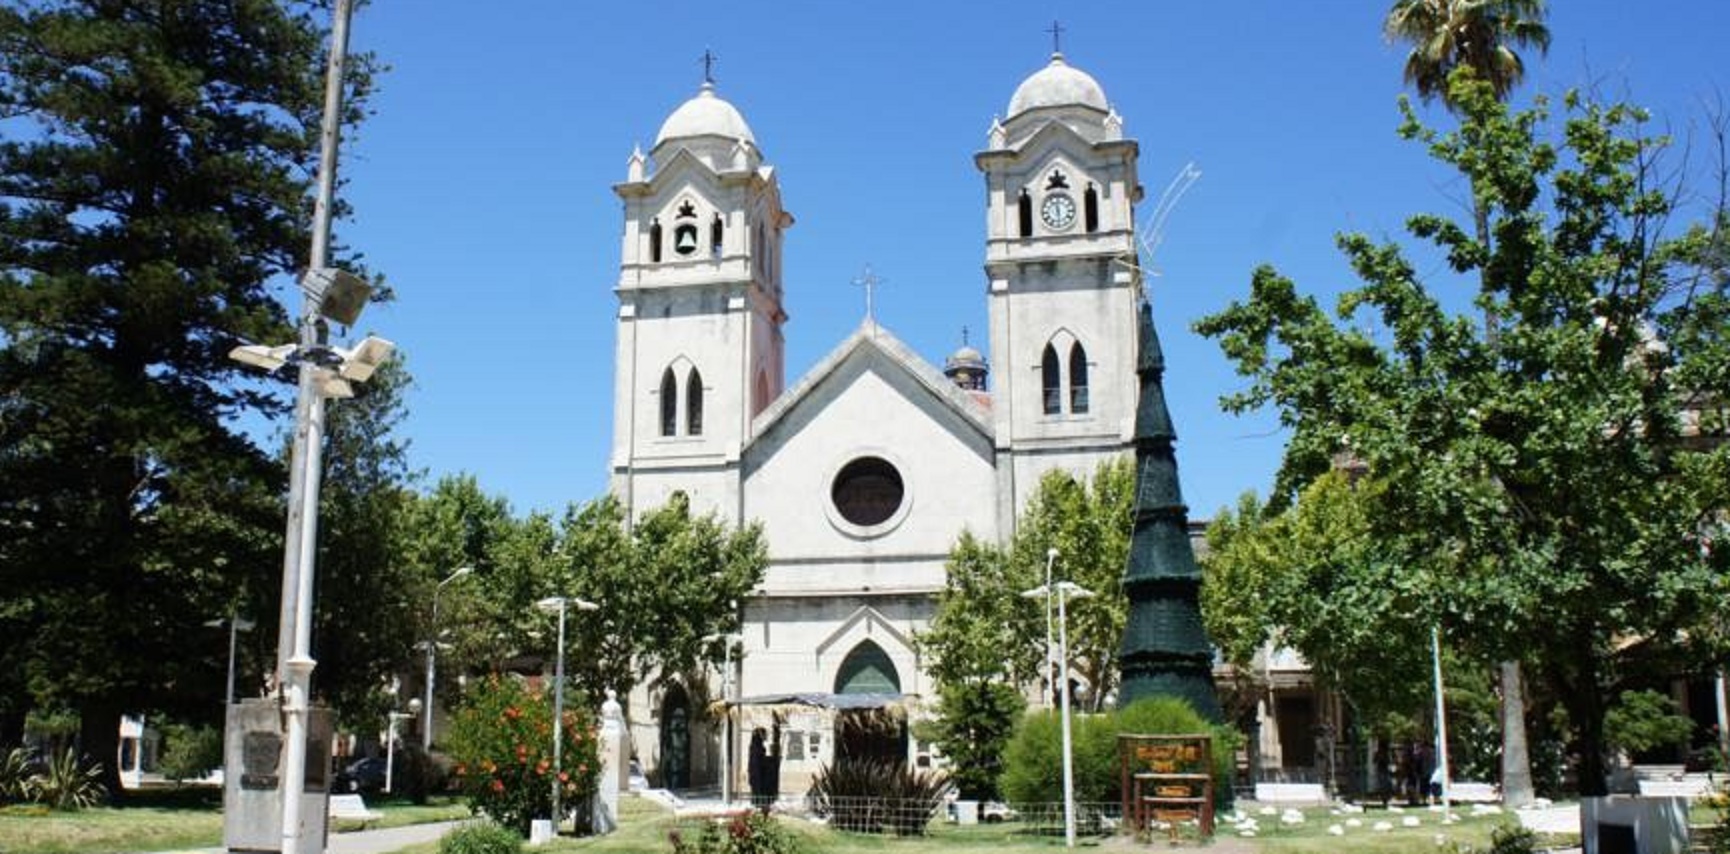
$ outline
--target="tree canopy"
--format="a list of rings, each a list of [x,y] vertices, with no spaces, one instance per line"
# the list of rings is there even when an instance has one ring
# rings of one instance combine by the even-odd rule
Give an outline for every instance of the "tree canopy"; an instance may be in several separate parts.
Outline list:
[[[186,655],[188,640],[210,634],[201,625],[244,601],[264,598],[280,562],[282,467],[238,428],[237,418],[281,414],[278,391],[241,381],[225,353],[239,341],[284,341],[292,331],[266,283],[301,266],[309,246],[308,188],[321,104],[323,27],[313,20],[317,2],[51,1],[0,6],[0,109],[9,124],[0,154],[0,631],[0,740],[10,740],[30,706],[72,708],[81,712],[85,750],[111,757],[122,709],[214,707],[222,685],[203,657]],[[350,122],[364,112],[371,77],[365,56],[350,65]]]
[[[1434,579],[1419,608],[1451,638],[1489,660],[1519,656],[1563,697],[1581,738],[1583,792],[1601,791],[1604,702],[1616,679],[1618,641],[1637,637],[1661,644],[1719,636],[1716,616],[1724,605],[1725,551],[1712,548],[1730,504],[1730,448],[1689,441],[1689,413],[1730,393],[1730,281],[1701,262],[1721,251],[1723,214],[1711,210],[1700,226],[1667,234],[1671,219],[1687,215],[1658,163],[1670,140],[1647,133],[1642,110],[1569,95],[1555,129],[1547,101],[1516,113],[1500,102],[1492,85],[1456,70],[1449,90],[1462,124],[1446,134],[1423,127],[1407,107],[1402,133],[1460,172],[1490,227],[1482,232],[1435,213],[1409,219],[1410,234],[1439,248],[1456,277],[1427,282],[1399,245],[1347,233],[1338,242],[1363,284],[1345,291],[1331,314],[1270,266],[1254,271],[1249,298],[1197,323],[1198,331],[1217,339],[1251,385],[1223,400],[1233,412],[1272,406],[1292,432],[1276,485],[1276,504],[1285,504],[1348,449],[1383,483],[1368,518],[1404,569]],[[1470,316],[1449,312],[1444,294],[1479,270],[1476,308],[1502,321],[1490,336]]]

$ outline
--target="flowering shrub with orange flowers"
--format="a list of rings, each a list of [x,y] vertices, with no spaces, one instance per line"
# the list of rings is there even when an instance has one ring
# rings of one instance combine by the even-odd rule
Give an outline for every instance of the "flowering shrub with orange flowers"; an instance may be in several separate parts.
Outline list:
[[[482,813],[526,836],[532,820],[550,818],[553,780],[559,780],[561,805],[567,811],[581,809],[597,790],[600,770],[597,722],[582,696],[567,689],[563,714],[560,767],[554,768],[552,745],[553,697],[551,686],[530,688],[522,679],[494,674],[479,684],[471,686],[445,740],[455,764],[453,770],[473,812]]]

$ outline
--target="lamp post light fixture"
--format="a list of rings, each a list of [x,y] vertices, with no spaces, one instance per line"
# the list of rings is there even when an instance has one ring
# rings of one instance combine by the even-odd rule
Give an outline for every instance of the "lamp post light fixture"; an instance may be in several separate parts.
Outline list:
[[[562,739],[562,720],[564,685],[564,656],[567,606],[584,611],[594,611],[600,609],[598,604],[575,597],[551,596],[538,601],[535,606],[546,613],[558,613],[558,640],[555,675],[555,695],[553,725],[553,764],[551,806],[551,817],[555,835],[561,822],[560,805],[560,783]]]
[[[396,740],[396,728],[399,721],[411,719],[415,716],[412,712],[402,712],[390,711],[388,717],[386,740],[387,746],[387,761],[384,788],[384,793],[389,794],[393,792],[394,753],[394,747]]]
[[[454,570],[451,574],[436,585],[433,599],[432,622],[428,638],[425,644],[425,698],[423,706],[424,716],[422,735],[423,748],[430,753],[433,736],[433,721],[436,645],[438,630],[438,611],[439,597],[444,587],[454,581],[472,574],[473,570],[472,566],[464,566]]]
[[[1070,581],[1062,581],[1024,591],[1021,595],[1027,598],[1046,598],[1049,602],[1054,592],[1057,604],[1057,622],[1060,665],[1060,716],[1066,847],[1074,847],[1076,834],[1075,817],[1069,678],[1066,620],[1066,604],[1068,600],[1092,597],[1092,592]]]
[[[204,622],[205,627],[219,628],[226,623],[230,627],[229,636],[225,700],[225,706],[234,704],[237,640],[237,632],[250,631],[255,627],[254,621],[239,617],[232,612],[228,617]]]

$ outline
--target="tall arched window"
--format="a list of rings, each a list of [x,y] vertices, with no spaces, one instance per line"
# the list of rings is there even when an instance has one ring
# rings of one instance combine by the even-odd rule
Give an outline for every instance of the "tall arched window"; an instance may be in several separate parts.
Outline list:
[[[1098,192],[1093,184],[1090,182],[1084,194],[1084,223],[1085,231],[1089,233],[1097,232],[1099,226],[1099,209]]]
[[[664,372],[660,387],[659,397],[660,413],[660,435],[665,436],[675,436],[677,429],[677,406],[678,402],[677,381],[672,368],[668,367]]]
[[[1061,413],[1062,398],[1060,368],[1056,349],[1048,343],[1043,352],[1041,365],[1043,400],[1043,413],[1049,415]]]
[[[693,367],[687,376],[686,395],[686,434],[692,436],[698,436],[702,434],[703,426],[703,388],[702,379],[698,370]]]
[[[657,219],[652,221],[649,230],[649,252],[651,262],[660,262],[662,255],[662,228]]]
[[[1027,191],[1023,189],[1020,194],[1018,201],[1018,215],[1019,237],[1030,237],[1033,232],[1033,222],[1032,201]]]
[[[1087,413],[1089,407],[1087,358],[1084,348],[1078,341],[1071,346],[1069,357],[1070,413]]]
[[[712,221],[710,231],[710,252],[711,258],[720,259],[722,252],[724,229],[722,217],[717,212]]]

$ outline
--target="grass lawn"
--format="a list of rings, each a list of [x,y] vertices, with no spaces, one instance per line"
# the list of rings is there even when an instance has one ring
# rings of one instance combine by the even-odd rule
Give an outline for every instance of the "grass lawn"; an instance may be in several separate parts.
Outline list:
[[[222,844],[221,792],[210,790],[178,790],[130,795],[125,807],[105,807],[73,812],[50,812],[27,804],[0,808],[0,854],[91,854],[121,851],[150,851],[218,847]],[[430,805],[416,806],[406,801],[369,802],[369,807],[385,815],[370,827],[390,827],[468,817],[469,813],[462,801],[436,798]],[[345,822],[331,829],[335,832],[359,828]]]
[[[1215,841],[1199,847],[1192,837],[1184,847],[1224,854],[1390,854],[1437,850],[1436,837],[1440,830],[1448,840],[1485,851],[1494,827],[1514,820],[1509,816],[1471,816],[1442,830],[1434,814],[1419,810],[1392,814],[1375,812],[1354,816],[1334,816],[1325,808],[1303,810],[1307,819],[1302,826],[1279,826],[1277,816],[1256,816],[1263,828],[1255,838],[1239,837],[1235,828],[1222,823]],[[1040,835],[1023,828],[1019,822],[963,827],[933,822],[929,836],[906,838],[841,833],[797,818],[785,818],[782,823],[801,838],[805,854],[935,854],[952,851],[1053,852],[1064,849],[1061,834]],[[671,852],[667,833],[681,825],[662,806],[629,796],[621,802],[621,830],[605,837],[560,839],[534,850],[538,854],[605,854],[609,852]],[[1079,847],[1113,851],[1173,851],[1162,837],[1153,843],[1134,843],[1124,836],[1079,838]],[[1328,834],[1328,826],[1355,816],[1363,825],[1338,836]],[[405,849],[399,854],[435,854],[437,845],[429,844]],[[1578,843],[1571,839],[1540,839],[1540,848]],[[1396,827],[1383,833],[1371,830],[1376,821],[1388,820]],[[1401,827],[1401,819],[1409,814],[1423,823],[1417,828]]]

